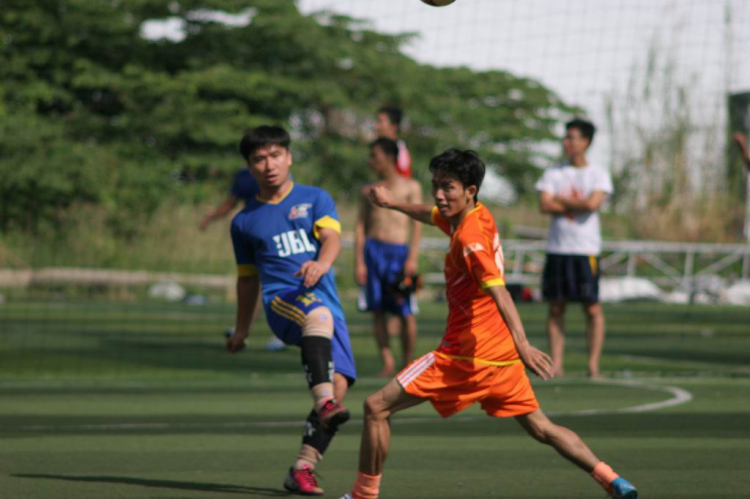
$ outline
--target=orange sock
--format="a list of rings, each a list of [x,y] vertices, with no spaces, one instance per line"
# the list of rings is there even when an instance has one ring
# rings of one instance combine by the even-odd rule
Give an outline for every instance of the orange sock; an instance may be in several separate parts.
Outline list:
[[[377,499],[379,494],[379,489],[382,473],[374,476],[360,472],[359,471],[352,490],[352,497],[355,499]]]
[[[594,468],[590,475],[608,492],[612,492],[612,482],[620,476],[613,471],[611,467],[601,460]]]

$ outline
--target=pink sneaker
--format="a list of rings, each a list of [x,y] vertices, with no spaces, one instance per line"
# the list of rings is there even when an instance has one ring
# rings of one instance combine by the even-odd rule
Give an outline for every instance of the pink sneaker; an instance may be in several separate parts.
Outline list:
[[[350,412],[342,405],[330,399],[322,406],[318,413],[321,425],[327,432],[335,432],[339,426],[347,422],[350,418]]]
[[[318,484],[312,468],[305,468],[298,470],[292,467],[285,479],[283,485],[285,489],[295,494],[311,496],[319,496],[324,494],[323,490]]]

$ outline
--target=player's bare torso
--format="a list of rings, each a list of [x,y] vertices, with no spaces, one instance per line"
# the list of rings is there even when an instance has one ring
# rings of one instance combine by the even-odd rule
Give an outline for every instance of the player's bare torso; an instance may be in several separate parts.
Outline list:
[[[366,203],[365,224],[365,233],[367,238],[391,244],[408,244],[410,233],[410,221],[409,217],[397,211],[376,207],[370,203]],[[416,194],[421,187],[415,180],[398,177],[397,181],[391,182],[381,181],[370,184],[363,189],[362,195],[366,197],[372,187],[383,185],[389,189],[397,202],[414,202],[417,198]]]

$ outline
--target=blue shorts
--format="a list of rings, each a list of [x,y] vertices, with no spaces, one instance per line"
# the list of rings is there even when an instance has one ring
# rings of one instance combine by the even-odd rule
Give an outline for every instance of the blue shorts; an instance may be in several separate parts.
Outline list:
[[[360,298],[359,308],[363,311],[372,311],[387,312],[403,317],[413,315],[419,310],[416,300],[416,294],[412,293],[407,297],[401,296],[394,292],[393,288],[396,283],[398,274],[403,272],[404,267],[410,248],[406,245],[386,243],[371,239],[367,239],[364,248],[364,257],[367,270],[367,283],[363,294]]]
[[[570,301],[588,303],[595,303],[599,301],[599,283],[598,260],[597,256],[548,254],[544,270],[542,288],[542,293],[545,300],[557,302]]]
[[[351,385],[356,378],[356,370],[347,327],[343,317],[337,317],[334,312],[338,307],[330,307],[321,295],[316,295],[314,291],[306,288],[288,288],[277,294],[272,300],[265,304],[265,311],[268,324],[275,336],[286,344],[299,346],[302,338],[302,328],[305,316],[317,308],[323,306],[328,306],[334,317],[334,334],[331,345],[334,370],[346,377]]]

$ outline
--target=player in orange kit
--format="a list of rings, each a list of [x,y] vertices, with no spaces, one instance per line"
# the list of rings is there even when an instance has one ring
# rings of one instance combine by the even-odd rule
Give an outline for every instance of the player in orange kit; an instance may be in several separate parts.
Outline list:
[[[613,498],[638,499],[637,490],[596,456],[574,432],[551,422],[540,409],[524,367],[544,379],[551,377],[551,358],[528,343],[517,309],[505,287],[502,249],[492,213],[476,199],[486,167],[475,152],[450,149],[431,160],[432,191],[436,206],[396,202],[388,190],[381,186],[371,189],[370,200],[377,206],[399,211],[419,221],[437,226],[452,239],[445,261],[446,292],[449,309],[446,332],[439,347],[413,362],[365,402],[365,421],[360,449],[359,472],[351,492],[340,499],[374,499],[378,497],[383,466],[390,444],[390,415],[429,400],[441,416],[448,417],[478,402],[488,415],[495,417],[514,417],[533,438],[552,447],[565,458],[591,474]]]

